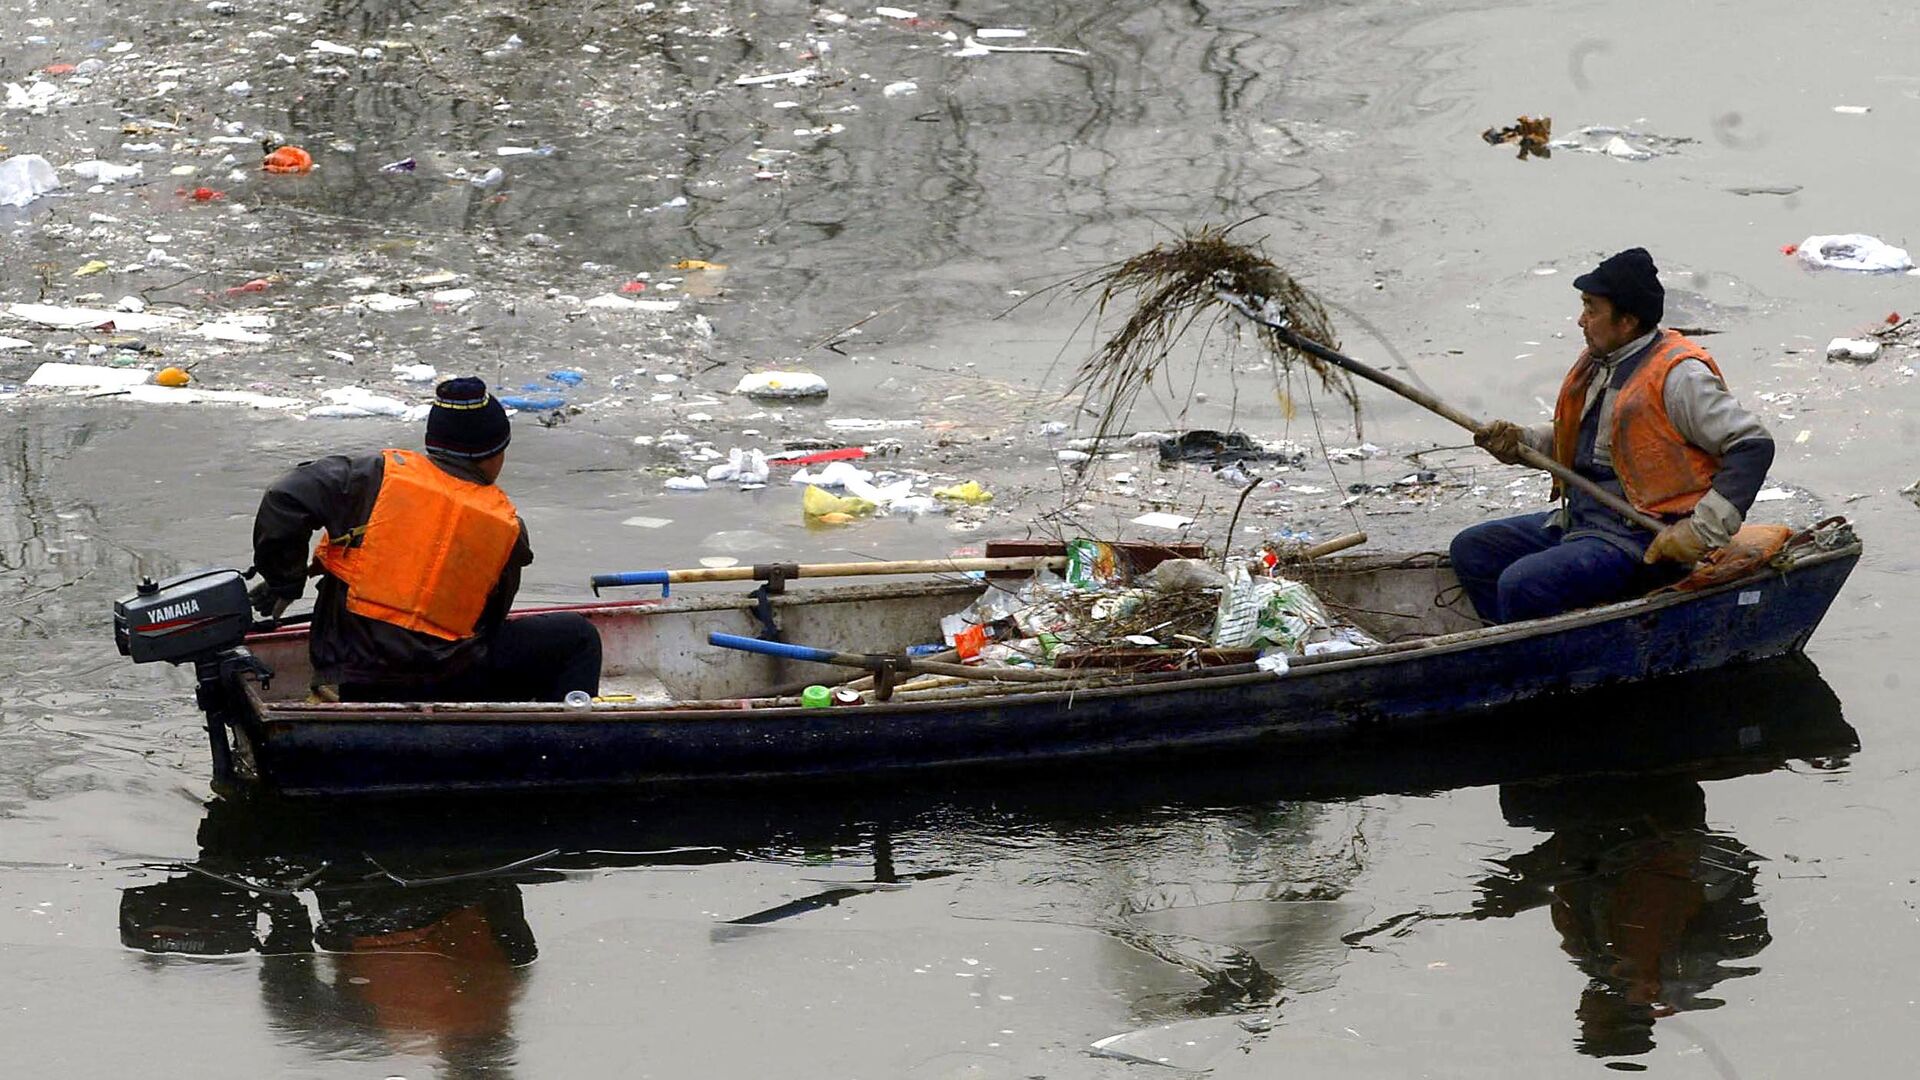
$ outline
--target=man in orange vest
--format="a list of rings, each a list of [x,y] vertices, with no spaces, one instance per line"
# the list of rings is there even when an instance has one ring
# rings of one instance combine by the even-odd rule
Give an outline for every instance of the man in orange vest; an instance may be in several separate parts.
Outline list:
[[[1725,545],[1744,520],[1774,458],[1774,443],[1767,429],[1732,396],[1707,351],[1659,323],[1664,313],[1664,290],[1650,254],[1634,247],[1608,258],[1572,284],[1580,290],[1585,348],[1562,384],[1552,422],[1527,428],[1505,421],[1494,421],[1475,441],[1503,462],[1518,463],[1522,444],[1552,457],[1666,525],[1657,535],[1633,524],[1579,490],[1562,491],[1560,509],[1485,522],[1462,531],[1450,545],[1454,569],[1478,614],[1491,623],[1508,623],[1625,599],[1675,579],[1709,550]]]
[[[348,701],[561,701],[570,690],[598,693],[602,644],[593,625],[578,613],[550,613],[507,619],[524,568],[533,558],[526,529],[507,496],[496,486],[512,431],[504,409],[478,378],[459,378],[440,383],[426,423],[425,453],[402,449],[326,457],[294,467],[266,491],[255,518],[254,559],[263,581],[251,593],[257,609],[275,617],[302,594],[313,533],[323,531],[311,560],[321,575],[309,639],[316,692]]]

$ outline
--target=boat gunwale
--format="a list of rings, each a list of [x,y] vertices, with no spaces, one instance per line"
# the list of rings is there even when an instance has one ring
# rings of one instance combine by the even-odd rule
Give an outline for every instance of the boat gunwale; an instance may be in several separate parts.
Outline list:
[[[588,709],[543,702],[415,702],[343,703],[266,702],[249,676],[247,691],[254,719],[265,724],[332,724],[408,722],[416,724],[527,723],[588,723],[766,721],[824,718],[823,710],[792,706],[742,705],[702,708],[671,702],[644,705],[598,704]],[[1786,567],[1768,566],[1752,574],[1699,591],[1667,591],[1544,618],[1317,656],[1288,656],[1289,668],[1279,678],[1309,678],[1404,661],[1413,655],[1445,655],[1489,645],[1517,642],[1702,601],[1844,558],[1859,558],[1865,546],[1858,541],[1796,558]],[[867,703],[857,713],[865,719],[880,714],[905,716],[970,708],[976,705],[1072,703],[1074,699],[1225,689],[1274,680],[1276,675],[1263,671],[1210,674],[1204,669],[1190,673],[1155,673],[1173,677],[1073,680],[1072,685],[1033,690],[1034,683],[1006,683],[1007,693],[974,697]],[[676,610],[722,610],[739,607],[740,598],[715,596],[673,601],[612,602],[618,608],[652,603],[649,611],[664,614]],[[835,598],[789,593],[789,602],[859,599],[842,589]],[[607,605],[589,604],[554,610],[604,610]]]

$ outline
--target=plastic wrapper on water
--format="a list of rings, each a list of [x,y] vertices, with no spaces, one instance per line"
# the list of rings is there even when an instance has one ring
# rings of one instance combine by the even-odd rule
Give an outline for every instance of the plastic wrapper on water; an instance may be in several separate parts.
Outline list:
[[[45,158],[35,154],[22,154],[0,162],[0,206],[17,208],[26,206],[45,193],[58,189],[61,185],[55,170]]]

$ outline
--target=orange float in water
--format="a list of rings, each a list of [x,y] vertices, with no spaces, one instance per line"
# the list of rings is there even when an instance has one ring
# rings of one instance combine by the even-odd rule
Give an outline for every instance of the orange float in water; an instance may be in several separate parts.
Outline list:
[[[155,374],[154,381],[157,385],[174,388],[183,387],[189,384],[191,377],[185,370],[178,367],[165,367]]]
[[[313,169],[313,160],[310,154],[301,148],[293,146],[283,146],[275,150],[264,159],[262,167],[265,171],[276,173],[307,173]]]

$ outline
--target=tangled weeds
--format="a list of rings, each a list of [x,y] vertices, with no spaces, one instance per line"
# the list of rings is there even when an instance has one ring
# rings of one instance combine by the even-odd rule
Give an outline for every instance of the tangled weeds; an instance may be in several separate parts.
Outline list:
[[[1339,347],[1329,316],[1319,301],[1257,247],[1229,240],[1232,227],[1204,226],[1186,232],[1176,241],[1160,245],[1100,271],[1074,286],[1079,293],[1097,293],[1097,315],[1129,297],[1133,306],[1125,323],[1077,368],[1075,386],[1099,417],[1098,432],[1101,437],[1119,430],[1137,399],[1167,368],[1172,347],[1202,313],[1223,302],[1221,292],[1232,293],[1257,305],[1266,300],[1285,314],[1291,330],[1300,337],[1335,350]],[[1342,395],[1358,418],[1359,400],[1350,378],[1320,359],[1289,344],[1273,328],[1262,326],[1255,333],[1277,361],[1277,374],[1290,374],[1295,363],[1304,363],[1326,388]]]

